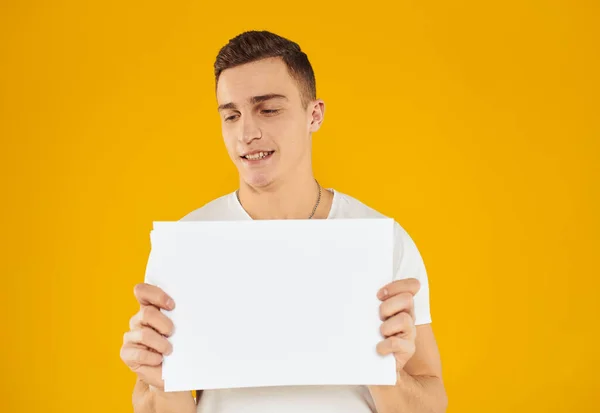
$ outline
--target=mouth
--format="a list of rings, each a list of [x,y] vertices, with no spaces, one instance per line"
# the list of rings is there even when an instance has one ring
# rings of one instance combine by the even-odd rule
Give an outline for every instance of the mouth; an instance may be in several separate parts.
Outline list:
[[[243,155],[239,158],[241,158],[246,161],[253,162],[264,160],[272,156],[272,154],[276,151],[257,151],[259,152],[248,153],[250,154]]]

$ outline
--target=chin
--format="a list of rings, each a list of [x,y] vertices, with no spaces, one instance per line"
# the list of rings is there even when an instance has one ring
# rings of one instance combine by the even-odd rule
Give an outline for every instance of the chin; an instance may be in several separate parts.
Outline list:
[[[256,188],[262,188],[266,187],[271,184],[273,180],[271,176],[266,174],[249,174],[244,177],[244,181],[249,185]]]

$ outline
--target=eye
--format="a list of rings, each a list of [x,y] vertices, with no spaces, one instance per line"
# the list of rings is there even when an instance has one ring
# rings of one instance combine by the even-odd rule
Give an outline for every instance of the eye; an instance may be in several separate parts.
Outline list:
[[[236,119],[240,115],[236,114],[231,114],[233,115],[226,116],[224,120],[226,121],[224,122],[230,122]]]
[[[280,109],[264,109],[260,112],[266,115],[274,115],[280,112]]]

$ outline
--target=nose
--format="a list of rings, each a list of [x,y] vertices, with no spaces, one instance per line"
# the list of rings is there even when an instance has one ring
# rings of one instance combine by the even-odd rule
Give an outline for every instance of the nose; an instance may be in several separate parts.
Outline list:
[[[247,115],[242,118],[242,128],[240,136],[242,142],[246,144],[250,143],[256,139],[261,139],[262,133],[256,122],[251,115]]]

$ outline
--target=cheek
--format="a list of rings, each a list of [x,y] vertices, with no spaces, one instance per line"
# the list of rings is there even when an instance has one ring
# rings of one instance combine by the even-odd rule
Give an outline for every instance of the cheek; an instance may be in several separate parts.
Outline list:
[[[236,153],[236,140],[235,135],[232,130],[223,129],[222,134],[223,140],[227,151],[230,155],[231,156],[237,156]]]
[[[298,149],[306,146],[308,139],[308,129],[302,118],[298,117],[294,117],[292,118],[281,118],[267,124],[263,130],[268,130],[270,135],[278,146]]]

